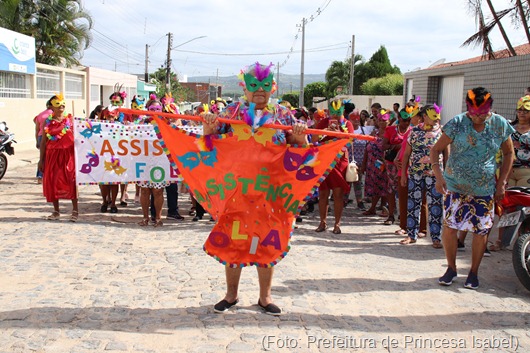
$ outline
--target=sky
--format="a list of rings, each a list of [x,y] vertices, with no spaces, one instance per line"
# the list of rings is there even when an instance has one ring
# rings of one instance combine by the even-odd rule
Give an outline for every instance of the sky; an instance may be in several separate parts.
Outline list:
[[[253,1],[247,0],[158,0],[154,1],[134,0],[84,0],[83,5],[93,18],[92,45],[83,54],[82,65],[134,74],[145,72],[146,48],[148,44],[148,69],[150,74],[165,65],[168,45],[168,33],[172,33],[173,41],[171,53],[172,70],[182,77],[201,76],[219,77],[237,75],[242,68],[257,61],[266,64],[270,62],[280,66],[280,74],[301,74],[302,24],[305,17],[304,74],[324,74],[333,61],[342,61],[351,56],[352,36],[355,36],[354,53],[360,54],[367,60],[383,45],[387,50],[390,61],[404,73],[429,66],[441,60],[453,62],[481,55],[481,48],[462,48],[460,44],[477,31],[474,16],[468,9],[466,0],[306,0],[302,1],[284,0]],[[526,38],[522,29],[514,29],[508,18],[504,22],[514,46],[525,43]],[[497,28],[492,37],[494,50],[504,49],[505,45]],[[510,0],[492,0],[498,10],[506,8]]]

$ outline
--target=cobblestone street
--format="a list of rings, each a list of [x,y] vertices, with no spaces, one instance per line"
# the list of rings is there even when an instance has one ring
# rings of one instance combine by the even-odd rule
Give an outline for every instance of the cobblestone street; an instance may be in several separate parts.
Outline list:
[[[44,220],[53,208],[46,203],[34,178],[36,164],[21,162],[12,164],[0,184],[0,352],[258,352],[262,351],[285,352],[437,352],[530,351],[530,294],[518,281],[512,268],[510,251],[497,252],[482,261],[479,288],[476,292],[462,287],[470,265],[470,250],[458,253],[459,277],[451,287],[440,287],[436,281],[446,270],[444,250],[432,249],[430,239],[421,239],[414,245],[402,246],[394,232],[398,226],[383,226],[381,216],[363,217],[350,204],[346,209],[341,234],[313,232],[318,223],[317,212],[305,218],[293,234],[291,252],[276,268],[273,290],[273,299],[286,313],[280,317],[271,317],[260,312],[257,305],[258,289],[256,269],[244,268],[240,288],[240,303],[227,314],[214,314],[213,305],[224,296],[224,269],[201,250],[212,224],[208,219],[193,223],[188,215],[190,203],[186,194],[179,201],[185,221],[168,221],[160,228],[136,226],[141,214],[140,206],[131,202],[116,215],[99,213],[98,186],[80,186],[80,220],[76,223],[69,222],[70,201],[61,201],[62,218],[58,221]]]

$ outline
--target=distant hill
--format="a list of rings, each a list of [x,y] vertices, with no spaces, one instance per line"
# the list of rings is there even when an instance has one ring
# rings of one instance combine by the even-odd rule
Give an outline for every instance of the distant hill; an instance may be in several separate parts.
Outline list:
[[[239,80],[236,76],[218,77],[218,78],[210,76],[195,76],[188,78],[188,82],[209,82],[212,84],[218,84],[223,86],[223,96],[236,94],[237,95],[241,94],[242,89],[239,85]],[[278,91],[280,95],[291,92],[298,92],[300,89],[300,75],[284,75],[280,73],[279,81],[277,77],[276,78],[278,85]],[[304,77],[304,85],[316,82],[325,82],[325,74],[306,74]]]

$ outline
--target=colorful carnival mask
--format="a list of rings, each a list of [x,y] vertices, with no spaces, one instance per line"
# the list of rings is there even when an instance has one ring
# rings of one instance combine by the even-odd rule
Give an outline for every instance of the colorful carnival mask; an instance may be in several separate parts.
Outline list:
[[[56,94],[50,101],[51,105],[54,107],[58,108],[61,106],[66,106],[66,103],[64,97],[62,93],[58,93],[60,94]]]
[[[331,116],[343,116],[344,111],[344,107],[341,102],[342,101],[337,100],[332,102],[329,108],[329,112]]]
[[[405,110],[401,110],[399,113],[401,119],[403,120],[407,120],[411,118],[411,114],[409,113]]]
[[[384,109],[381,109],[380,114],[379,112],[378,117],[380,120],[387,121],[389,120],[390,116],[389,112]]]
[[[489,92],[484,96],[484,100],[481,105],[477,105],[475,93],[470,89],[467,93],[468,98],[471,100],[471,103],[466,100],[466,104],[468,109],[468,113],[473,116],[482,115],[488,114],[490,112],[493,101]]]
[[[435,104],[433,104],[433,108],[431,109],[427,109],[426,112],[427,115],[431,120],[436,121],[440,120],[441,118],[440,114],[441,110],[441,107],[440,107]]]
[[[145,103],[145,99],[143,97],[139,96],[135,96],[132,98],[131,107],[134,110],[144,110]]]
[[[240,74],[239,77],[243,79],[242,85],[250,92],[256,92],[261,88],[267,92],[272,92],[275,85],[273,74],[271,70],[272,63],[265,67],[257,62],[251,66]]]
[[[414,102],[414,106],[409,106],[408,104],[405,108],[405,111],[410,115],[410,119],[411,118],[415,116],[419,113],[420,108],[419,107],[419,102],[421,101],[421,97],[420,96],[416,96]]]
[[[526,95],[526,96],[520,98],[517,103],[517,110],[526,110],[530,111],[530,95]]]

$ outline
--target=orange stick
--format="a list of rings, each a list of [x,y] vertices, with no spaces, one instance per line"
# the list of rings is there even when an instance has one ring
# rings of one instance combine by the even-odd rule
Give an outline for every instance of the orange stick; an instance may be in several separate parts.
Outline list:
[[[204,122],[204,120],[201,116],[191,115],[185,115],[159,112],[155,112],[139,110],[135,110],[124,108],[120,108],[116,110],[128,114],[140,116],[141,115],[146,115],[159,116],[171,119],[180,119]],[[351,138],[361,140],[373,141],[376,137],[371,136],[334,131],[330,131],[317,129],[311,129],[307,128],[306,134],[324,135],[329,136],[343,138]],[[291,126],[275,124],[264,124],[263,127],[281,130],[292,130]],[[246,124],[244,121],[224,118],[218,118],[217,120],[223,123],[232,124]]]

